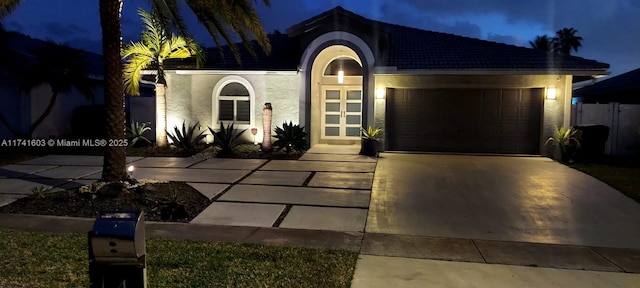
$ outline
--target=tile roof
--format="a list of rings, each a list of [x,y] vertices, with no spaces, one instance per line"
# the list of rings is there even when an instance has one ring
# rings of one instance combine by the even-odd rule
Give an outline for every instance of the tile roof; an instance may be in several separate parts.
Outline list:
[[[595,70],[601,75],[609,68],[609,64],[568,55],[560,55],[539,50],[444,33],[430,31],[377,21],[365,18],[339,6],[290,27],[285,34],[271,35],[272,53],[267,56],[253,41],[259,56],[253,59],[239,43],[243,61],[239,66],[227,46],[222,47],[223,55],[221,56],[218,49],[207,49],[208,62],[203,69],[281,70],[295,70],[299,63],[302,50],[297,41],[298,37],[330,20],[335,30],[347,29],[350,20],[355,23],[385,37],[386,46],[376,59],[376,66],[392,66],[400,70],[432,70],[436,71],[447,70],[453,71],[466,70],[509,70],[538,71],[543,72],[553,70],[576,71]]]
[[[601,69],[606,70],[609,66],[608,64],[573,56],[556,54],[534,49],[443,33],[430,31],[390,24],[382,23],[390,32],[388,56],[379,60],[382,66],[395,66],[399,69],[436,70],[498,69],[517,70],[580,70]]]
[[[252,56],[242,43],[236,44],[241,56],[241,63],[237,62],[229,47],[226,45],[219,48],[206,48],[205,53],[206,61],[200,69],[236,70],[263,71],[296,71],[300,59],[298,55],[298,47],[293,39],[284,34],[269,34],[270,43],[272,47],[271,53],[267,55],[258,44],[257,41],[252,41],[251,44],[256,54],[256,58]],[[193,68],[193,62],[190,60],[172,60],[166,62],[167,69]]]
[[[37,51],[54,45],[59,46],[66,46],[60,44],[31,37],[17,32],[9,31],[0,31],[0,41],[3,45],[7,44],[4,48],[13,52],[9,56],[21,58],[19,59],[11,59],[22,64],[35,61]],[[86,66],[86,72],[93,77],[102,79],[104,72],[104,68],[102,55],[96,54],[91,52],[69,47],[67,46],[70,50],[79,51],[81,52],[82,61]],[[4,63],[0,63],[0,70],[4,70]]]

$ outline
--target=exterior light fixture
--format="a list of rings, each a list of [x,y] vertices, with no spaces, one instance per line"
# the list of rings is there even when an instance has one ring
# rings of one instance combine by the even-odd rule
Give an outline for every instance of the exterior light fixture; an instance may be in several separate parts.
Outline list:
[[[547,90],[546,99],[551,100],[555,100],[557,97],[557,89],[554,87],[548,87]]]
[[[257,145],[256,137],[258,130],[257,128],[251,128],[251,134],[253,135],[254,141],[253,140],[255,146],[256,145]]]
[[[130,178],[133,178],[133,174],[134,170],[135,169],[133,165],[130,165],[127,169],[127,171],[129,175]]]
[[[385,88],[377,88],[375,91],[375,95],[376,99],[384,99],[385,97]]]
[[[344,72],[343,70],[339,70],[338,73],[338,82],[339,84],[343,84],[344,82]]]

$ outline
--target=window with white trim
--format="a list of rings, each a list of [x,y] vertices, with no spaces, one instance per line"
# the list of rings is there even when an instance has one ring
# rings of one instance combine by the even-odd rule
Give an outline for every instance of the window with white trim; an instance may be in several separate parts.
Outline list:
[[[238,124],[250,124],[251,118],[251,99],[249,91],[242,83],[236,82],[232,82],[227,84],[222,88],[218,97],[218,121],[225,121],[234,122]]]

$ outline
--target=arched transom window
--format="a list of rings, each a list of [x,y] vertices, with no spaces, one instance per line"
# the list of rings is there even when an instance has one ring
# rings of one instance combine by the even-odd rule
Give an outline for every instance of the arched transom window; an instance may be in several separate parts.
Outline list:
[[[249,124],[251,119],[251,99],[249,91],[242,83],[236,82],[232,82],[227,84],[222,88],[218,97],[218,121],[225,121],[234,122],[240,124]]]

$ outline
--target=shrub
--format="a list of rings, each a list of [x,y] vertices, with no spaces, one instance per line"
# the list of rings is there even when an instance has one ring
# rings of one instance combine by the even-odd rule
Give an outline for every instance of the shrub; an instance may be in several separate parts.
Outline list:
[[[581,135],[581,131],[576,129],[572,127],[567,128],[563,126],[554,126],[554,131],[553,135],[546,140],[545,145],[552,143],[551,144],[557,147],[557,152],[556,159],[565,162],[570,161],[572,156],[569,150],[574,146],[579,149],[580,145],[579,139]]]
[[[129,127],[127,127],[126,136],[129,141],[131,146],[138,145],[135,147],[150,145],[151,141],[143,135],[146,131],[150,131],[149,122],[136,122],[132,121]]]
[[[226,128],[221,121],[219,131],[216,131],[209,127],[209,129],[214,138],[214,146],[221,148],[220,154],[224,155],[228,155],[232,153],[233,149],[237,144],[239,137],[248,129],[240,130],[234,128],[234,123],[229,123]]]
[[[277,127],[274,129],[276,141],[274,143],[275,146],[278,147],[276,151],[281,151],[279,150],[285,149],[288,155],[292,149],[302,154],[309,146],[308,142],[306,138],[307,134],[304,130],[305,129],[297,124],[294,125],[291,121],[287,124],[288,123],[284,122],[282,127]]]
[[[367,129],[365,129],[361,127],[360,129],[362,134],[361,138],[363,139],[372,140],[379,140],[380,137],[382,133],[382,129],[380,128],[373,128],[372,126],[368,126]]]
[[[183,122],[181,131],[176,125],[174,128],[174,134],[167,132],[168,137],[173,141],[172,145],[176,146],[177,148],[189,153],[193,153],[197,152],[200,142],[207,136],[204,131],[200,131],[200,126],[198,121],[193,125],[189,125],[187,130],[185,122]],[[196,134],[196,128],[201,133]]]
[[[33,197],[38,199],[42,199],[46,197],[46,195],[48,188],[47,188],[43,186],[36,186],[32,188],[31,191]]]

